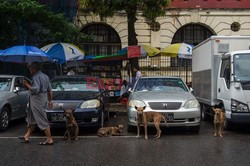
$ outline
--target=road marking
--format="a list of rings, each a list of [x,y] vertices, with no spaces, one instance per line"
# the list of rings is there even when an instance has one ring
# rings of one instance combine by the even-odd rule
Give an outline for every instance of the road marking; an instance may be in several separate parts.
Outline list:
[[[136,138],[136,136],[110,136],[112,137],[107,137],[110,138]],[[91,138],[89,139],[96,138],[100,138],[102,137],[94,136],[80,136],[78,138],[84,139],[88,139]],[[18,139],[18,137],[10,136],[2,136],[4,137],[0,137],[0,139]],[[34,136],[29,138],[33,139],[43,139],[47,137],[44,136]],[[63,136],[53,136],[53,138],[58,139],[63,139]]]

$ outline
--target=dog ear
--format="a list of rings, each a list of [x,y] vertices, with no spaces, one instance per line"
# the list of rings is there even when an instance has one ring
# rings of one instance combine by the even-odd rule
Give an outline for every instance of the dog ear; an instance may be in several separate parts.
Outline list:
[[[212,109],[215,113],[215,108],[213,107],[212,108]]]
[[[135,107],[136,111],[138,108],[136,105]]]
[[[143,109],[144,111],[146,108],[146,106],[144,106]]]

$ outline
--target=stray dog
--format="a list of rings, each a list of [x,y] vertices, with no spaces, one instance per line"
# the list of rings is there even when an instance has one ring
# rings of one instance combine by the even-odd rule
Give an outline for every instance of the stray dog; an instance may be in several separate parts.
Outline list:
[[[215,112],[214,117],[214,129],[215,131],[214,136],[220,135],[218,136],[223,137],[223,127],[225,120],[225,116],[223,111],[222,110],[222,109],[217,108],[213,108],[214,112]]]
[[[111,127],[104,127],[99,129],[97,133],[97,134],[99,137],[108,136],[119,136],[123,131],[124,126],[122,125],[117,125],[119,126]]]
[[[167,121],[166,119],[161,113],[157,112],[144,112],[144,111],[146,107],[147,106],[141,107],[134,106],[137,111],[137,137],[135,138],[139,138],[140,136],[140,125],[143,121],[145,133],[145,139],[148,139],[147,130],[148,121],[149,122],[154,122],[155,127],[157,130],[157,134],[155,136],[156,138],[160,138],[161,134],[160,125],[162,118],[167,126]]]
[[[64,140],[68,140],[69,141],[72,137],[72,139],[75,138],[73,139],[78,140],[79,129],[78,124],[77,124],[75,119],[73,115],[73,111],[69,109],[67,109],[66,111],[65,109],[66,123],[66,131],[64,135]]]

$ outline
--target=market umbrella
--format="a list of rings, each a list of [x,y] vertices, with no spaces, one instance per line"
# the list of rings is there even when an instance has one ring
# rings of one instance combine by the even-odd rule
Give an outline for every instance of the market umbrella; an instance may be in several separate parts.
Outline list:
[[[44,51],[50,56],[54,59],[54,61],[58,63],[63,64],[69,61],[74,61],[83,60],[85,55],[83,51],[76,46],[72,44],[66,43],[55,43],[44,46],[41,49]]]
[[[19,45],[20,46],[15,46],[7,49],[3,51],[0,55],[0,61],[6,62],[21,63],[31,63],[35,61],[40,62],[45,62],[51,60],[51,57],[50,57],[44,52],[38,48],[33,46]]]
[[[154,56],[160,53],[161,51],[158,49],[154,47],[147,45],[138,45],[139,48],[140,46],[140,56],[138,57],[142,57],[141,58],[149,56],[149,57]],[[123,48],[120,52],[119,50],[118,54],[128,54],[128,47]]]
[[[162,50],[162,55],[171,57],[175,57],[179,56],[177,57],[187,59],[192,59],[192,45],[191,45],[184,43],[175,43],[177,44],[172,44],[166,47]]]

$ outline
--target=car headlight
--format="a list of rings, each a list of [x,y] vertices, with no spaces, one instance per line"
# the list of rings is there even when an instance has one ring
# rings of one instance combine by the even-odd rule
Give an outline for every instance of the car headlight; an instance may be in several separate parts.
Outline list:
[[[232,112],[249,112],[248,106],[245,104],[238,101],[232,99],[231,102],[231,108]]]
[[[193,100],[189,100],[185,103],[184,108],[188,109],[189,108],[198,108],[200,106],[198,101],[195,99],[191,99]]]
[[[132,100],[129,102],[129,106],[132,107],[136,107],[134,106],[141,107],[145,106],[145,104],[143,101],[137,100]]]
[[[90,100],[84,101],[80,107],[80,108],[84,109],[85,108],[96,108],[100,106],[100,101],[96,99],[92,99],[94,100]]]

